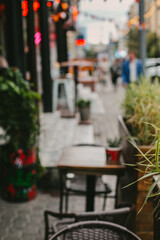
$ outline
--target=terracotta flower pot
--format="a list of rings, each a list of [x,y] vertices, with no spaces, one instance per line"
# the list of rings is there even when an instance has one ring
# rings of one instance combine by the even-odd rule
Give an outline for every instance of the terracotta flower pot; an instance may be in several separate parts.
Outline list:
[[[122,147],[116,147],[118,148],[114,147],[107,147],[106,150],[107,157],[107,161],[118,162],[122,151]]]

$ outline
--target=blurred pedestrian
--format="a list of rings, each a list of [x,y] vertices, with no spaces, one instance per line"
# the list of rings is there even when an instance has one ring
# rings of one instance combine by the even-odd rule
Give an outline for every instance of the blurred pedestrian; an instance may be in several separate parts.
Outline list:
[[[99,78],[100,82],[104,84],[105,85],[107,81],[107,75],[109,72],[109,64],[108,59],[105,55],[101,60],[98,65],[98,70]]]
[[[142,62],[141,60],[136,58],[136,55],[134,51],[132,49],[128,54],[129,58],[130,59],[128,59],[123,62],[122,71],[122,75],[123,85],[125,86],[131,82],[135,82],[139,80],[142,74],[143,76],[144,74]]]
[[[113,84],[115,90],[116,90],[117,84],[117,79],[121,76],[122,68],[121,60],[119,59],[115,59],[113,64],[110,69],[111,73],[112,84]]]

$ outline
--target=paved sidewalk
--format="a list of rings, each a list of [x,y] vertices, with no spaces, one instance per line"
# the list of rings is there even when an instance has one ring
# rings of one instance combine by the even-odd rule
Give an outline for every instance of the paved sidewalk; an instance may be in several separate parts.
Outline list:
[[[9,203],[0,198],[0,240],[44,240],[44,224],[43,213],[45,209],[56,211],[58,211],[59,205],[59,193],[56,189],[52,189],[52,191],[39,191],[37,197],[33,200],[29,202],[25,203]],[[106,143],[106,138],[109,137],[118,135],[117,120],[117,115],[121,112],[120,108],[120,104],[122,99],[124,95],[124,88],[119,87],[115,93],[112,88],[102,86],[98,84],[97,89],[100,99],[103,103],[104,110],[97,114],[96,111],[92,113],[92,117],[94,130],[94,137],[95,143],[104,144]],[[57,122],[56,126],[56,115],[54,120],[52,115],[52,117],[46,117],[45,121],[44,128],[44,132],[48,125],[52,126],[49,131],[49,135],[46,135],[46,141],[43,141],[44,146],[48,148],[48,153],[54,146],[56,151],[56,143],[58,143],[57,151],[63,146],[64,142],[57,135],[57,140],[52,138],[56,131],[56,134],[60,134],[62,126]],[[76,135],[73,136],[73,130],[76,125],[73,119],[68,119],[67,122],[62,124],[65,131],[63,138],[68,138],[68,144],[73,141],[74,138],[78,138],[79,134],[82,130],[78,129]],[[85,201],[84,197],[70,197],[69,206],[69,211],[84,211]],[[103,199],[97,197],[95,202],[95,208],[97,211],[102,209]],[[112,209],[114,205],[114,201],[111,199],[107,199],[106,209]],[[108,180],[110,181],[114,187],[115,182],[115,178],[111,177],[113,178]],[[55,171],[53,170],[53,176]]]
[[[94,143],[94,130],[93,125],[79,125],[78,123],[78,119],[76,118],[62,118],[60,117],[60,113],[61,112],[57,111],[53,113],[45,113],[41,114],[41,116],[40,120],[41,126],[40,143],[39,145],[40,153],[39,153],[41,161],[42,166],[47,167],[51,167],[53,168],[57,166],[58,159],[59,159],[63,148],[66,147],[76,144],[81,143],[86,143],[90,144]]]

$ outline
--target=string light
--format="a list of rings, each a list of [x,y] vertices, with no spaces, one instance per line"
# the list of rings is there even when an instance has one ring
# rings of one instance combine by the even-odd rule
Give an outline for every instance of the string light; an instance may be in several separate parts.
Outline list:
[[[25,18],[28,14],[28,2],[29,1],[26,0],[22,1],[21,5],[23,12],[22,10],[22,14]]]
[[[5,8],[5,4],[1,3],[3,4],[0,4],[0,14],[1,16],[4,12]]]
[[[76,22],[77,21],[78,13],[79,13],[76,5],[73,5],[72,7],[73,21]]]
[[[61,6],[63,10],[67,10],[69,6],[68,5],[67,3],[63,2],[62,1]]]
[[[53,21],[58,22],[59,20],[59,16],[57,15],[55,15],[51,18],[53,18]]]
[[[48,1],[47,4],[48,7],[51,7],[52,6],[52,2],[50,1]]]
[[[41,38],[41,34],[42,33],[39,32],[35,33],[34,37],[36,39],[34,41],[37,46],[41,41],[43,39]]]
[[[33,4],[33,10],[36,11],[40,8],[40,3],[37,1],[36,0]]]
[[[151,17],[160,5],[160,0],[156,0],[156,4],[155,2],[154,5],[144,14],[144,18],[147,19]],[[138,25],[139,21],[139,17],[137,14],[135,17],[131,18],[128,22],[128,26],[131,27],[133,25]],[[138,27],[141,28],[141,26]]]

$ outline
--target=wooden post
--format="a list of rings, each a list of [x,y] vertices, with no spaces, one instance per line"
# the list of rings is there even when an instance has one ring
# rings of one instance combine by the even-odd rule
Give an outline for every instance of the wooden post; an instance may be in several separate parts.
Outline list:
[[[50,58],[49,41],[49,37],[48,18],[48,11],[47,7],[46,0],[40,0],[40,26],[42,39],[41,44],[41,53],[42,71],[42,76],[43,94],[43,108],[44,112],[52,112],[52,82],[50,72]]]
[[[35,29],[34,19],[33,4],[33,0],[29,0],[28,3],[28,9],[29,9],[27,17],[27,42],[29,49],[29,51],[27,55],[27,69],[30,73],[30,82],[34,84],[33,85],[32,89],[36,91],[38,91],[37,82],[37,77],[36,60],[36,55],[34,39]]]
[[[23,29],[22,18],[21,5],[21,1],[19,0],[6,0],[5,3],[6,23],[6,38],[5,36],[7,55],[7,60],[10,66],[16,66],[20,69],[23,74],[24,78],[25,76],[25,59],[24,48]]]

